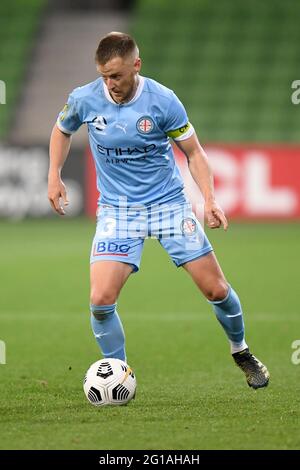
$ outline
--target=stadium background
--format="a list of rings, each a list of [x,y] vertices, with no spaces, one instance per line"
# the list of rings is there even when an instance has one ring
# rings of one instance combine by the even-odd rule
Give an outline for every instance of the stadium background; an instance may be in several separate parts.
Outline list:
[[[97,0],[6,0],[0,3],[0,187],[1,367],[1,448],[144,449],[282,449],[299,448],[299,357],[296,340],[300,340],[299,299],[300,137],[299,133],[300,101],[299,84],[300,4],[295,0],[237,1]],[[147,242],[141,272],[130,279],[119,300],[119,308],[126,328],[128,357],[137,374],[139,387],[136,401],[124,409],[91,409],[83,396],[81,381],[87,366],[99,356],[90,331],[88,309],[88,257],[94,229],[95,187],[85,130],[80,130],[73,140],[72,152],[63,171],[71,202],[67,218],[60,219],[51,212],[47,199],[47,147],[52,126],[71,89],[96,78],[94,53],[99,37],[112,30],[129,31],[139,43],[143,66],[142,73],[172,87],[185,105],[214,168],[217,197],[232,222],[228,234],[221,231],[208,233],[225,272],[243,300],[248,340],[254,352],[269,366],[272,378],[268,390],[250,391],[229,356],[227,343],[208,306],[182,271],[176,270],[154,241]],[[186,178],[188,193],[197,198],[180,154],[177,160]]]

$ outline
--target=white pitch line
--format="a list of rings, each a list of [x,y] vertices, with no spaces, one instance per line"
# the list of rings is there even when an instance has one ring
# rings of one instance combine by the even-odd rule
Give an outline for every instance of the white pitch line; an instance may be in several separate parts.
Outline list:
[[[130,312],[125,311],[119,308],[118,311],[124,321],[127,319],[133,319],[142,321],[147,320],[171,321],[175,320],[182,321],[189,321],[194,320],[202,322],[203,321],[210,321],[213,316],[213,312],[205,312],[201,311],[197,312],[186,312],[182,310],[174,312],[164,312],[164,311],[152,313]],[[17,320],[26,323],[27,320],[48,321],[52,320],[65,322],[66,319],[71,320],[73,318],[77,320],[85,317],[89,318],[89,311],[87,307],[86,311],[78,312],[32,312],[28,313],[24,312],[1,312],[0,316],[2,321]],[[300,314],[296,312],[272,313],[267,313],[248,313],[244,314],[245,321],[248,322],[255,321],[278,322],[295,321],[300,324]]]

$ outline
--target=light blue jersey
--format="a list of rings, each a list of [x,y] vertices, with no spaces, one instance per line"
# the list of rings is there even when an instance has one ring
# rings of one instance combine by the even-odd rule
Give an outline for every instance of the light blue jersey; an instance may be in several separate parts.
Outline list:
[[[130,264],[134,272],[138,271],[145,237],[157,237],[177,266],[209,253],[212,248],[203,231],[202,227],[185,198],[183,191],[183,182],[175,161],[170,139],[185,140],[194,133],[193,127],[189,122],[185,109],[173,91],[151,79],[139,76],[139,84],[134,97],[128,103],[120,104],[114,102],[102,78],[75,90],[70,94],[68,102],[58,116],[57,125],[61,131],[72,135],[84,122],[88,127],[90,144],[96,168],[98,189],[100,193],[96,232],[92,245],[90,263],[107,260],[119,261]]]
[[[183,182],[175,162],[170,140],[170,136],[175,140],[184,140],[193,134],[194,130],[189,121],[184,107],[172,90],[151,79],[139,76],[139,84],[135,95],[129,103],[118,104],[113,101],[102,78],[86,85],[75,89],[69,96],[68,102],[58,116],[57,124],[60,130],[69,134],[74,133],[83,123],[87,124],[91,149],[95,163],[97,175],[97,186],[100,193],[100,203],[118,206],[121,198],[131,204],[138,203],[146,206],[156,203],[164,203],[183,198]]]

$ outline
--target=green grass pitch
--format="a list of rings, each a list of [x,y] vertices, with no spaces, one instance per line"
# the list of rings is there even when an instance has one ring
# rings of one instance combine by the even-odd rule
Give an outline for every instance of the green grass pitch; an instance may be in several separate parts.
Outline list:
[[[232,224],[228,231],[210,231],[209,235],[227,278],[239,293],[244,307],[247,339],[252,351],[270,368],[271,380],[268,389],[254,391],[247,386],[244,376],[232,361],[227,341],[208,304],[182,269],[176,269],[156,241],[150,239],[146,244],[140,273],[131,276],[118,302],[126,333],[128,361],[136,373],[138,382],[137,397],[128,406],[96,408],[88,403],[82,390],[82,380],[87,367],[99,357],[98,348],[90,330],[89,317],[89,251],[95,223],[84,220],[57,219],[49,221],[30,221],[23,223],[0,222],[0,242],[1,258],[0,269],[1,289],[0,302],[1,320],[0,339],[7,344],[7,364],[0,365],[1,449],[295,449],[300,447],[299,421],[300,417],[300,365],[291,364],[292,342],[300,337],[299,294],[299,254],[300,224]]]

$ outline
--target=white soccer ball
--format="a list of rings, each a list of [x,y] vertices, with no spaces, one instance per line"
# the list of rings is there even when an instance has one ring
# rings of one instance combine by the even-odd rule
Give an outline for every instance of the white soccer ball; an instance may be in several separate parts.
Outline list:
[[[85,375],[83,386],[85,394],[89,402],[95,406],[114,405],[123,405],[127,403],[135,396],[136,386],[136,380],[135,375],[131,368],[124,361],[113,358],[99,360],[92,364]]]

